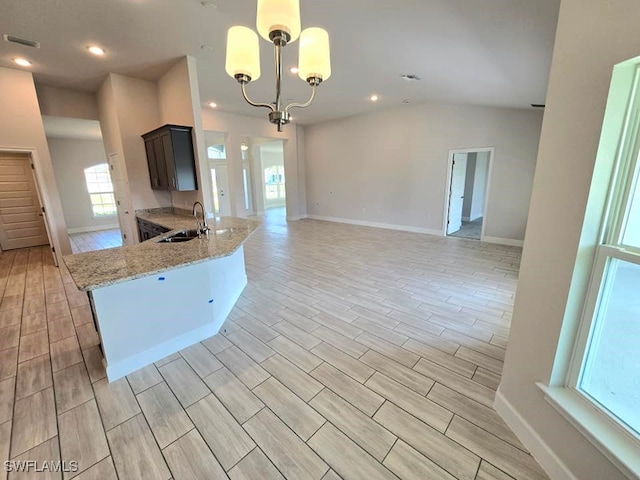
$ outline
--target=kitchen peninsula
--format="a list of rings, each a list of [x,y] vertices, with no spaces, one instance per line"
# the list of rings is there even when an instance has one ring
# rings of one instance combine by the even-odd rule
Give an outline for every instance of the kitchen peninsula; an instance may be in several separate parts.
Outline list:
[[[138,218],[170,231],[139,244],[65,256],[64,261],[79,290],[88,292],[103,352],[108,380],[113,381],[217,333],[227,317],[247,283],[244,260],[243,243],[258,226],[258,222],[238,218],[226,217],[211,222],[209,234],[179,242],[165,241],[169,238],[182,235],[196,226],[196,220],[184,211],[169,209],[138,211]]]

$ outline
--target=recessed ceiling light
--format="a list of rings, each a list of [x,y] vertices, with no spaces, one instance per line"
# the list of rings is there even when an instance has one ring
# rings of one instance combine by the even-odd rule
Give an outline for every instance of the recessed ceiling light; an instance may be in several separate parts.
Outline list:
[[[372,95],[369,98],[371,102],[375,102],[378,101],[379,98],[378,95],[374,95],[376,94]]]
[[[89,46],[88,45],[87,50],[94,55],[98,56],[102,56],[105,54],[105,50],[100,47],[96,46]]]
[[[298,67],[294,66],[290,68],[290,72],[293,74],[298,74],[299,70]]]
[[[209,107],[213,108],[217,108],[218,107],[217,103],[213,102],[210,102],[208,103]]]
[[[28,67],[32,65],[32,61],[31,63],[29,60],[22,58],[14,58],[13,61],[15,63],[18,65],[25,67]]]

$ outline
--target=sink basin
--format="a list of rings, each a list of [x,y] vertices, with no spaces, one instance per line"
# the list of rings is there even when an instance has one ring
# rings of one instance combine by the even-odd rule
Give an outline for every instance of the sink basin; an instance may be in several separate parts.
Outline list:
[[[176,233],[165,238],[156,243],[176,243],[189,241],[198,238],[197,230],[185,230]]]
[[[170,237],[168,238],[198,238],[198,235],[197,230],[193,229],[191,230],[185,230],[178,232]]]
[[[190,241],[198,237],[169,237],[156,242],[159,243],[176,243]]]

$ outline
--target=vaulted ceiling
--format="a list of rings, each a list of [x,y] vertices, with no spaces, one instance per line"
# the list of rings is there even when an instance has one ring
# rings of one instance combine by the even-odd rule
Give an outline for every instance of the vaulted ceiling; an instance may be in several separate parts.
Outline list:
[[[410,103],[438,101],[507,107],[528,108],[531,103],[544,103],[560,0],[301,0],[302,27],[321,26],[329,31],[331,41],[333,76],[320,86],[316,102],[310,108],[294,112],[297,123],[308,124]],[[263,117],[266,112],[249,107],[241,98],[238,84],[224,72],[226,32],[231,25],[240,24],[255,28],[256,0],[1,0],[0,5],[0,32],[40,42],[42,48],[36,49],[0,41],[0,66],[18,68],[11,60],[15,57],[26,57],[34,63],[30,68],[38,83],[95,92],[109,71],[154,81],[182,55],[196,56],[202,104],[214,101],[220,110]],[[274,100],[273,47],[261,39],[262,78],[247,87],[255,101],[269,102]],[[287,69],[297,63],[297,42],[284,49],[285,73],[283,99],[306,100],[310,88]],[[94,44],[103,47],[108,54],[100,58],[90,55],[85,48]],[[422,80],[413,83],[402,80],[400,74],[417,74]],[[378,103],[367,101],[371,94],[379,95]]]

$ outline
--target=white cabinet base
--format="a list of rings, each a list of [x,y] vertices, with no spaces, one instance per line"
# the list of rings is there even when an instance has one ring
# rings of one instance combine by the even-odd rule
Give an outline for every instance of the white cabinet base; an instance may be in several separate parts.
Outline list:
[[[108,380],[113,381],[178,351],[217,334],[247,283],[244,261],[244,251],[241,246],[234,254],[228,256],[93,290],[91,294],[105,361]]]

